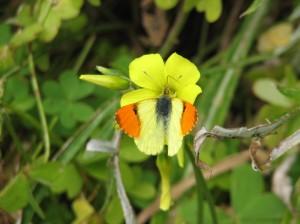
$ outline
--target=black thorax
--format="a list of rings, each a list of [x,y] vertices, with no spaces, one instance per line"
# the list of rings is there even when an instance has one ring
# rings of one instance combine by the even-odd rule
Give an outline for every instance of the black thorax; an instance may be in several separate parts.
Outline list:
[[[168,122],[169,115],[171,112],[172,107],[171,100],[168,96],[164,95],[157,100],[156,109],[157,118],[159,121],[161,118],[166,126],[167,120]]]

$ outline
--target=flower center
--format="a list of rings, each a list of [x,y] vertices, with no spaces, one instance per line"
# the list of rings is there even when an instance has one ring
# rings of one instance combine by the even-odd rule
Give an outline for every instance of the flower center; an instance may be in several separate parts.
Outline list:
[[[175,97],[176,95],[176,91],[168,86],[166,86],[163,91],[163,95],[171,97]]]

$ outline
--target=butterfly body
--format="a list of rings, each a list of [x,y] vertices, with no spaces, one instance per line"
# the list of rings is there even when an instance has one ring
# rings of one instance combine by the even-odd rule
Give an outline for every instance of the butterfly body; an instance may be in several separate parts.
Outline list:
[[[166,95],[164,95],[157,99],[156,106],[157,121],[158,120],[163,120],[164,126],[167,126],[168,121],[170,113],[171,113],[172,108],[172,104],[171,99]]]

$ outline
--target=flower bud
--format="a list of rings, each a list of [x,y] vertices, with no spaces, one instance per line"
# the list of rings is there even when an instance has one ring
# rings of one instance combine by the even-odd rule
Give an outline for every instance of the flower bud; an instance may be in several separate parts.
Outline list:
[[[98,75],[88,74],[84,74],[80,76],[80,79],[83,80],[99,85],[110,89],[119,90],[124,90],[129,88],[129,81],[119,76],[109,75]]]

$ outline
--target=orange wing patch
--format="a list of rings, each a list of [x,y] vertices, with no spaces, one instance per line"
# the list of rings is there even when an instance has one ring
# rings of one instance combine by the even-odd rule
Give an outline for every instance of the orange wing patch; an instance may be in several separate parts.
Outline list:
[[[116,112],[116,120],[122,130],[127,134],[132,137],[138,137],[140,133],[140,122],[138,117],[136,113],[136,106],[133,104],[129,105],[128,105],[121,108]]]
[[[182,133],[183,135],[187,135],[193,128],[195,125],[197,121],[197,111],[195,107],[191,104],[186,102],[184,104],[184,109],[181,120],[181,125]]]

